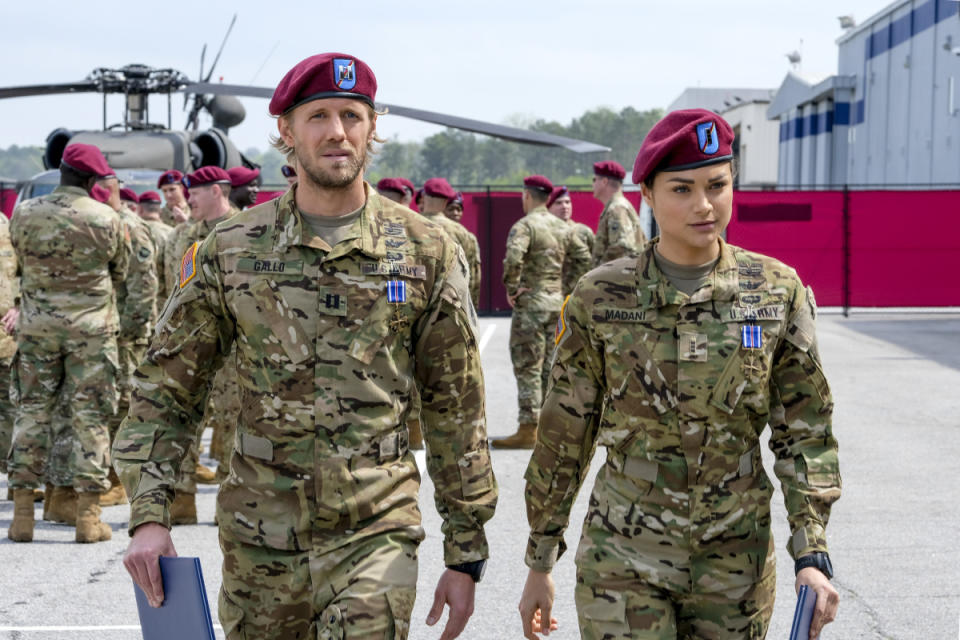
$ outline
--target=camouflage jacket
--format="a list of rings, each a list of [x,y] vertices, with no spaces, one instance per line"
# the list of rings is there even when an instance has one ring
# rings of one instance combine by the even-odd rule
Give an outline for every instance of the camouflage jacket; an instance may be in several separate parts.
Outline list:
[[[66,337],[113,334],[120,330],[115,291],[126,279],[131,251],[130,238],[123,222],[111,208],[92,199],[80,187],[58,186],[51,194],[28,200],[18,205],[12,217],[10,227],[12,241],[20,266],[21,312],[17,331],[26,335]]]
[[[461,224],[448,218],[441,212],[420,214],[442,227],[462,248],[468,264],[470,278],[469,289],[474,307],[479,303],[479,297],[481,277],[481,263],[479,245],[476,237]]]
[[[185,252],[192,244],[202,242],[212,231],[216,225],[239,212],[231,203],[228,213],[214,220],[207,220],[188,222],[179,225],[172,230],[168,237],[164,253],[165,264],[163,277],[164,287],[168,295],[176,290],[179,282],[181,261]]]
[[[520,287],[532,289],[517,298],[516,309],[559,311],[563,301],[564,264],[568,264],[572,273],[584,273],[589,265],[590,255],[572,227],[549,212],[545,207],[541,206],[530,211],[513,225],[507,238],[506,253],[503,263],[503,282],[509,295],[513,296]]]
[[[0,214],[0,318],[16,305],[19,298],[19,281],[17,273],[17,259],[12,245],[8,221],[5,215]],[[17,348],[15,337],[7,333],[0,324],[0,364],[9,364]]]
[[[756,495],[731,494],[731,482],[746,475],[764,474],[759,454],[760,433],[770,424],[770,447],[777,457],[774,470],[782,485],[792,537],[788,547],[793,557],[827,549],[825,532],[831,505],[841,495],[836,441],[832,431],[832,397],[820,364],[815,335],[815,302],[792,269],[773,259],[721,243],[721,257],[710,279],[690,297],[675,289],[659,271],[653,258],[654,241],[638,258],[622,258],[587,273],[565,304],[551,377],[542,410],[538,441],[525,476],[527,513],[531,531],[525,562],[535,569],[548,572],[565,548],[563,537],[570,511],[597,444],[608,447],[606,467],[635,478],[634,509],[642,509],[642,500],[668,505],[662,482],[669,477],[689,495],[690,513],[656,526],[682,528],[694,522],[724,531],[743,530],[745,536],[762,536],[757,512],[768,508],[772,490],[768,483],[754,484]],[[621,535],[642,536],[642,527],[624,527],[618,516],[608,518],[605,525]],[[604,488],[599,480],[590,503],[603,500]],[[749,333],[756,348],[745,347]]]
[[[172,228],[159,220],[145,220],[144,221],[150,232],[156,250],[155,257],[156,272],[158,277],[158,290],[156,308],[153,325],[155,322],[156,316],[160,309],[163,305],[170,292],[167,288],[165,271],[166,267],[166,262],[165,258],[168,241],[173,232]]]
[[[621,193],[617,193],[605,206],[600,217],[593,247],[593,265],[597,266],[621,257],[638,255],[644,248],[647,239],[641,228],[638,215],[632,204]]]
[[[497,494],[486,438],[484,392],[473,309],[467,298],[467,270],[461,249],[436,225],[366,188],[368,200],[350,235],[328,253],[318,248],[322,240],[306,234],[295,204],[295,189],[221,223],[204,242],[184,256],[183,279],[163,309],[154,341],[135,376],[130,411],[114,442],[114,460],[131,500],[130,531],[148,521],[169,525],[169,507],[182,460],[194,437],[211,377],[235,344],[242,408],[230,475],[219,490],[218,520],[223,535],[252,545],[291,550],[341,547],[378,531],[401,530],[422,539],[418,503],[419,471],[407,444],[406,423],[415,389],[422,395],[421,420],[428,448],[427,465],[436,488],[435,498],[443,523],[447,564],[484,559],[489,553],[482,525],[493,515]]]
[[[125,344],[146,344],[151,334],[156,316],[156,303],[159,285],[158,273],[156,267],[156,247],[149,228],[140,217],[123,207],[117,213],[126,227],[130,238],[131,252],[127,277],[117,288],[117,302],[120,319],[120,331],[118,342]]]
[[[177,223],[174,219],[172,209],[166,202],[161,209],[160,216],[161,221],[172,228],[191,223],[191,207],[185,202],[182,209],[187,218],[183,223]]]
[[[588,260],[588,264],[581,266],[575,263],[572,254],[567,254],[564,259],[563,272],[563,296],[564,298],[571,293],[576,283],[582,275],[588,271],[591,265]],[[570,220],[566,222],[572,228],[582,244],[586,247],[588,254],[592,255],[595,238],[593,232],[590,227],[582,223],[576,222]]]

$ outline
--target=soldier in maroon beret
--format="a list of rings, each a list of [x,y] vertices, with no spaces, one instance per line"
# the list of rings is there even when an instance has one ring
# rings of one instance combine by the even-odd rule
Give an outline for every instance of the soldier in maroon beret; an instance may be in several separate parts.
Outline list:
[[[826,530],[832,505],[842,493],[836,439],[832,430],[832,398],[818,355],[813,294],[787,264],[725,243],[722,236],[733,210],[733,130],[717,113],[696,109],[672,112],[650,130],[637,156],[633,175],[662,232],[637,257],[624,257],[595,268],[582,278],[565,304],[550,377],[554,383],[543,402],[540,437],[527,470],[526,503],[530,530],[525,561],[530,569],[520,605],[525,637],[532,639],[531,620],[550,617],[554,588],[551,573],[564,548],[563,533],[596,446],[607,447],[603,466],[596,475],[577,553],[576,604],[582,638],[765,638],[773,611],[776,581],[775,543],[771,531],[771,502],[775,493],[759,453],[766,428],[791,532],[787,547],[795,562],[795,590],[805,585],[816,592],[816,608],[808,636],[815,639],[836,614],[839,596],[830,582],[833,570],[827,551]]]
[[[408,195],[402,183],[396,178],[384,178],[377,182],[376,188],[379,194],[395,202],[404,204],[403,200]]]
[[[238,210],[242,210],[248,207],[255,205],[261,183],[261,173],[259,169],[253,169],[245,167],[235,167],[227,170],[231,180],[231,186],[230,201]]]
[[[370,67],[351,55],[331,52],[301,60],[279,83],[269,106],[279,129],[274,144],[297,170],[298,181],[280,197],[239,213],[181,254],[175,287],[156,332],[156,345],[137,372],[145,391],[136,394],[115,449],[115,463],[130,488],[132,539],[123,563],[155,607],[163,602],[157,557],[176,554],[168,529],[176,473],[195,434],[193,420],[202,410],[211,378],[223,362],[234,361],[240,374],[243,401],[230,471],[218,494],[217,520],[224,559],[219,615],[227,639],[278,640],[292,638],[407,638],[416,591],[418,546],[424,535],[417,498],[420,475],[409,442],[407,421],[419,416],[430,451],[426,465],[434,481],[436,506],[443,519],[444,570],[436,588],[426,624],[435,625],[449,606],[443,640],[459,637],[473,611],[475,588],[489,553],[483,525],[493,514],[497,493],[486,440],[484,393],[468,267],[460,248],[444,228],[383,197],[362,178],[376,134],[376,80]],[[216,181],[197,188],[197,176],[188,176],[191,193],[219,189]]]
[[[547,201],[547,207],[550,212],[568,224],[591,253],[594,245],[594,234],[591,228],[583,223],[577,222],[572,219],[573,205],[569,190],[566,186],[559,186],[554,188]],[[572,263],[565,261],[563,272],[563,296],[569,295],[576,283],[585,271],[578,270]]]
[[[281,167],[281,173],[287,181],[288,186],[291,186],[297,182],[297,173],[295,168],[288,164],[286,164]]]
[[[464,209],[464,198],[462,192],[457,191],[455,197],[449,200],[444,210],[445,215],[452,220],[459,223],[462,218]]]
[[[419,208],[422,215],[441,225],[456,240],[463,250],[468,264],[470,280],[469,287],[474,306],[478,303],[481,277],[481,262],[478,242],[475,235],[458,222],[453,221],[444,214],[448,202],[456,197],[457,193],[445,178],[439,177],[429,178],[424,184],[422,204]]]
[[[128,187],[121,187],[119,190],[120,199],[122,204],[132,213],[137,213],[139,206],[139,196],[134,190]]]
[[[634,256],[639,254],[647,239],[641,228],[638,215],[633,206],[623,195],[624,168],[614,160],[594,163],[593,196],[605,205],[600,217],[592,251],[594,267],[598,265],[623,256]]]
[[[161,220],[172,227],[180,224],[190,219],[190,211],[185,189],[182,183],[183,173],[177,170],[168,170],[159,177],[157,187],[163,195],[166,202],[161,211]]]

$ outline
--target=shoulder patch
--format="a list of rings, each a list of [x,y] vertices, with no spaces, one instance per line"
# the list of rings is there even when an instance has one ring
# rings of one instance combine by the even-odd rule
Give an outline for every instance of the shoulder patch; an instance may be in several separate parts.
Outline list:
[[[196,274],[196,253],[198,246],[198,242],[193,242],[183,255],[181,262],[179,287],[182,289]]]

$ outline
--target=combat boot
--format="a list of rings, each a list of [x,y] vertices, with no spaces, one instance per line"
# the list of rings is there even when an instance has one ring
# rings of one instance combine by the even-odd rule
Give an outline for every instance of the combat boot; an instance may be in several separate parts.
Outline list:
[[[33,489],[13,489],[14,511],[14,518],[8,531],[8,538],[13,541],[18,542],[32,542],[34,530],[34,502]]]
[[[198,463],[196,467],[196,470],[193,475],[195,481],[200,484],[217,484],[217,481],[215,472],[209,468],[203,465]]]
[[[490,446],[494,448],[507,449],[533,449],[537,439],[537,423],[533,422],[519,423],[517,432],[510,436],[490,439]]]
[[[170,508],[171,526],[176,525],[184,525],[197,524],[198,520],[196,508],[196,495],[190,493],[178,492],[173,503]]]
[[[419,418],[411,418],[407,423],[409,435],[408,436],[408,447],[412,450],[420,450],[424,449],[424,443],[421,424]]]
[[[111,528],[100,520],[101,510],[99,504],[100,492],[79,492],[77,500],[76,531],[75,541],[79,543],[91,543],[109,541],[112,536]]]
[[[44,490],[38,489],[34,489],[33,492],[34,502],[41,502],[45,499],[45,494]]]
[[[77,504],[78,494],[72,487],[66,486],[54,486],[49,501],[49,505],[45,505],[44,514],[44,520],[75,526],[77,514]]]
[[[115,470],[111,466],[108,477],[111,483],[111,489],[100,495],[100,507],[114,506],[127,503],[127,497],[125,491]]]

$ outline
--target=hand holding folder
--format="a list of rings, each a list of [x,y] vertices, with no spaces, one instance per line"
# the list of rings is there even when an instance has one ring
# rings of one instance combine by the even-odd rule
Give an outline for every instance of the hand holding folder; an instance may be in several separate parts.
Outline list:
[[[164,599],[159,609],[151,606],[144,591],[135,583],[135,591],[142,632],[144,640],[166,640],[172,638],[179,640],[215,640],[213,626],[199,559],[187,557],[160,557],[159,562],[163,585]]]
[[[797,602],[790,633],[790,640],[808,640],[817,598],[816,592],[810,587],[806,585],[801,585],[799,589]]]

